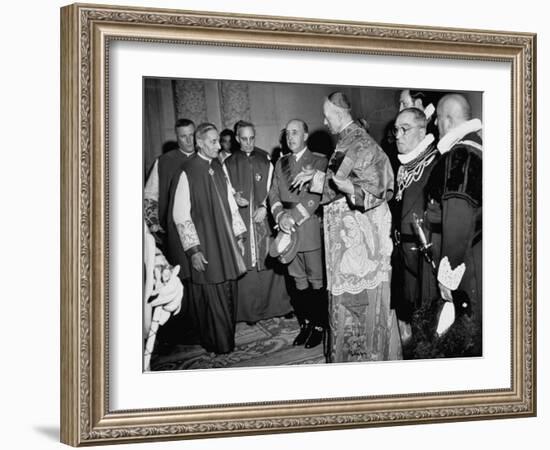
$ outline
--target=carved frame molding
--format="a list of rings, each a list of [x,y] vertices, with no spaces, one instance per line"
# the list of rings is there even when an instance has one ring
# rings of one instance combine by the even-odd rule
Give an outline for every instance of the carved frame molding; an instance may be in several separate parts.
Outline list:
[[[75,4],[61,9],[61,133],[61,285],[62,319],[61,342],[61,441],[74,446],[139,441],[303,431],[372,426],[529,416],[536,415],[536,191],[535,138],[536,38],[535,34],[319,20]],[[111,412],[108,407],[108,265],[108,116],[107,111],[109,44],[113,40],[202,44],[277,49],[306,50],[436,58],[506,61],[512,66],[512,337],[512,387],[508,389],[378,397],[278,402],[152,410]]]

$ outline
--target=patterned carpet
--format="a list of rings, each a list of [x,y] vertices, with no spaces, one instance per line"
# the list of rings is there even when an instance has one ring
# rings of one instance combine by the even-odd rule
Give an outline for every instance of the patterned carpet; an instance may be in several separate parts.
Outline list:
[[[323,344],[311,349],[306,349],[302,346],[293,346],[292,343],[299,330],[299,326],[296,319],[273,318],[261,321],[254,325],[250,326],[243,322],[237,324],[235,338],[236,343],[234,351],[228,354],[218,355],[208,352],[199,345],[180,345],[173,347],[156,348],[151,361],[151,370],[156,371],[216,368],[273,366],[286,365],[313,364],[324,364]]]

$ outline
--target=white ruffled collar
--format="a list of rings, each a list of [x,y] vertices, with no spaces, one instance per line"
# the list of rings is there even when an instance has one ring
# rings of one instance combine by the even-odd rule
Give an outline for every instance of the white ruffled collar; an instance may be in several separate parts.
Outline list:
[[[401,164],[405,164],[409,163],[415,159],[424,152],[429,145],[433,142],[435,138],[432,134],[427,134],[422,141],[420,141],[418,145],[410,152],[406,154],[398,154],[398,158]]]
[[[476,132],[482,129],[482,122],[478,119],[473,119],[463,123],[457,127],[451,130],[443,137],[439,141],[437,147],[441,154],[448,152],[454,145],[469,133]]]

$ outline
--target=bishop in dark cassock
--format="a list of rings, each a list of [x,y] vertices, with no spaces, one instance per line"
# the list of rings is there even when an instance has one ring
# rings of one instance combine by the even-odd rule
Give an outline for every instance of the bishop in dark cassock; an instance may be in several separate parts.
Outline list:
[[[197,154],[185,163],[176,187],[173,204],[173,218],[186,258],[181,265],[186,277],[190,277],[191,297],[192,306],[190,312],[199,330],[201,344],[206,350],[217,353],[226,353],[233,350],[236,318],[237,280],[246,270],[243,258],[246,229],[238,211],[229,182],[218,159],[218,153],[220,148],[218,132],[215,126],[207,122],[198,126],[196,134]]]
[[[231,184],[237,195],[240,203],[239,211],[248,232],[245,253],[246,273],[238,282],[237,321],[256,322],[263,319],[285,315],[291,311],[290,298],[287,292],[282,266],[273,258],[269,256],[269,248],[273,238],[268,216],[266,202],[272,177],[273,167],[265,152],[254,147],[255,131],[253,124],[241,121],[237,127],[236,138],[242,148],[226,159],[225,164]]]

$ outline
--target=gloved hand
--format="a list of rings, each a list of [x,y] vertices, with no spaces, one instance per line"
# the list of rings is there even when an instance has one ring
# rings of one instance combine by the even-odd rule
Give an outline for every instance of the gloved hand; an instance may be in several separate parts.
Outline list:
[[[278,225],[281,231],[282,231],[289,234],[294,231],[295,231],[295,222],[291,215],[289,213],[285,212],[286,213],[281,214],[278,221]]]

